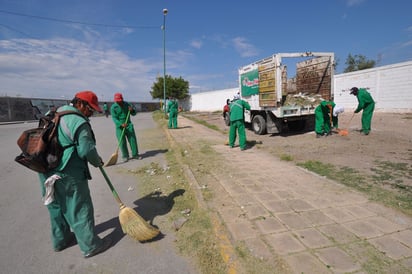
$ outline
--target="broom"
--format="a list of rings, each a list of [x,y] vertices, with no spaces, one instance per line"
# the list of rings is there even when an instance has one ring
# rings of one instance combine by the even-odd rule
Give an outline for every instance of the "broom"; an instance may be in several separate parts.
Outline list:
[[[123,232],[131,237],[136,240],[143,242],[150,240],[156,237],[160,233],[159,229],[152,226],[148,223],[133,209],[125,206],[120,199],[118,194],[114,188],[102,166],[99,167],[99,168],[103,175],[112,192],[113,196],[120,206],[119,219]]]
[[[105,167],[109,166],[114,165],[117,163],[118,155],[119,148],[123,140],[124,135],[126,127],[124,127],[122,131],[120,139],[118,143],[117,149],[116,149],[115,153],[113,153],[108,161],[106,162]],[[126,121],[125,123],[127,123],[129,119],[130,113],[130,109],[127,114]]]
[[[348,129],[340,129],[338,133],[341,136],[347,136],[349,133]],[[352,116],[347,124],[347,128],[349,128],[349,126],[352,120],[355,115],[355,114],[354,112]]]

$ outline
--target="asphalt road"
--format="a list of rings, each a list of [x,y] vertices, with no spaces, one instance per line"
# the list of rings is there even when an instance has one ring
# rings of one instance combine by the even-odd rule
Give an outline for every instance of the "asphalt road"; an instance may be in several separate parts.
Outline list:
[[[122,233],[118,220],[119,208],[102,176],[96,168],[91,167],[93,179],[89,183],[95,211],[96,230],[101,237],[110,236],[113,240],[113,245],[105,252],[88,259],[84,259],[77,244],[60,252],[54,252],[50,240],[50,228],[48,212],[41,199],[39,181],[36,173],[14,162],[15,156],[19,154],[19,149],[16,144],[16,140],[23,130],[34,127],[35,123],[0,125],[1,152],[0,165],[0,181],[2,189],[0,193],[0,266],[0,273],[199,273],[188,259],[180,256],[176,251],[173,244],[174,238],[172,233],[166,233],[163,238],[153,242],[143,244],[135,241]],[[93,117],[91,121],[97,141],[98,150],[103,159],[109,159],[117,145],[112,120],[104,117]],[[107,173],[124,203],[128,206],[132,207],[136,201],[137,193],[128,189],[136,182],[132,175],[116,172],[118,166],[106,167]],[[133,118],[137,135],[144,130],[155,128],[155,124],[150,113],[140,113]],[[164,163],[165,159],[163,153],[146,153],[147,157],[140,161],[130,161],[120,166],[124,168],[142,166],[151,162]],[[140,147],[141,153],[145,154],[145,148]]]

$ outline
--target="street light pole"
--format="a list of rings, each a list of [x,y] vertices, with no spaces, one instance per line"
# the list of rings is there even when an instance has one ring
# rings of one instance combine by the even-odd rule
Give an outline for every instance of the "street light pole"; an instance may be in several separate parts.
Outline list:
[[[166,19],[166,16],[168,12],[168,10],[167,9],[163,9],[163,13],[164,17],[162,29],[163,31],[163,65],[164,69],[163,74],[164,78],[163,85],[163,100],[164,98],[163,103],[165,118],[166,116],[166,76],[166,54],[165,35],[166,24],[165,26]]]

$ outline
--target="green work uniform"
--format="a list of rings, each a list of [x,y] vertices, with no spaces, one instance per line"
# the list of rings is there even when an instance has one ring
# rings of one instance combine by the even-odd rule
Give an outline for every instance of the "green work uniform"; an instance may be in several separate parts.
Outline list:
[[[88,122],[88,118],[74,114],[69,114],[61,117],[58,133],[58,138],[61,145],[64,146],[72,145],[64,150],[62,160],[59,166],[53,171],[44,174],[39,173],[41,184],[42,196],[44,196],[46,191],[44,183],[46,179],[55,174],[62,177],[54,183],[54,201],[47,205],[50,217],[52,243],[55,250],[63,248],[67,245],[71,235],[71,230],[74,232],[79,246],[83,254],[87,254],[102,245],[102,241],[95,232],[94,211],[88,183],[91,178],[88,162],[97,167],[101,165],[101,160],[95,148],[96,143],[92,129]],[[75,108],[71,106],[63,106],[58,111],[70,110],[80,112]]]
[[[178,126],[177,122],[178,114],[178,102],[174,99],[173,99],[169,101],[167,107],[167,112],[169,113],[168,128],[177,128]]]
[[[109,112],[107,103],[104,103],[103,108],[103,110],[107,119],[107,116],[108,118]]]
[[[333,111],[334,106],[335,108],[335,103],[331,101],[323,101],[316,107],[315,112],[315,130],[316,134],[322,135],[325,134],[329,134],[331,131],[331,127],[337,127],[338,122],[338,118],[332,115]],[[329,117],[332,117],[332,121],[333,125],[331,125],[331,118]],[[332,108],[328,107],[331,106]]]
[[[369,92],[367,92],[365,88],[360,88],[357,95],[358,105],[355,111],[353,112],[357,113],[363,110],[362,117],[362,132],[368,135],[371,129],[371,123],[373,112],[375,107],[375,103],[372,97]]]
[[[123,159],[129,159],[129,153],[126,140],[127,140],[130,146],[133,158],[137,158],[139,154],[137,140],[133,124],[131,123],[130,116],[135,116],[136,112],[135,108],[127,102],[123,102],[122,106],[115,102],[111,107],[111,111],[112,119],[115,124],[116,131],[116,135],[119,143],[121,142],[120,147]],[[132,110],[130,112],[129,120],[127,121],[127,125],[125,129],[123,137],[122,136],[123,129],[122,125],[126,122],[129,106],[132,106]]]
[[[241,150],[244,150],[246,147],[246,139],[244,119],[244,109],[250,110],[250,106],[247,102],[240,99],[235,99],[230,105],[230,119],[229,142],[229,147],[233,147],[236,140],[237,132],[239,135],[239,145]]]

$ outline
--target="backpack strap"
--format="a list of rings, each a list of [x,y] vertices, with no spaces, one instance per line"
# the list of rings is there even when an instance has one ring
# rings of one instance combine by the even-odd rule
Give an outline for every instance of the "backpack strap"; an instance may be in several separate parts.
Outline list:
[[[76,133],[73,136],[69,129],[66,123],[62,120],[64,122],[60,122],[61,117],[65,115],[72,114],[74,114],[80,116],[85,119],[86,122],[88,122],[86,117],[82,114],[76,111],[67,110],[67,111],[56,112],[56,114],[58,117],[58,125],[60,124],[62,129],[65,134],[73,143],[65,146],[64,145],[63,149],[69,148],[69,147],[77,145],[77,141],[75,137]]]

